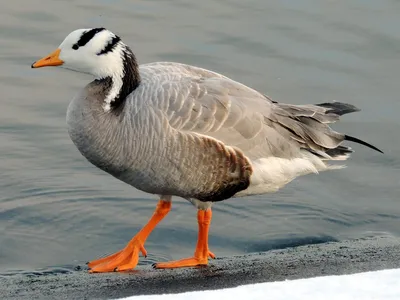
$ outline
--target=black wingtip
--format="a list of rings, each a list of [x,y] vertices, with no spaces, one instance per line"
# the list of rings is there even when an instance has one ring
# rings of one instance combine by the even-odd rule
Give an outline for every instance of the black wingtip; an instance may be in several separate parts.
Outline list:
[[[336,114],[340,116],[346,114],[360,111],[360,109],[355,106],[351,104],[339,102],[328,102],[330,103],[325,103],[315,104],[318,106],[323,107],[329,109],[328,112]]]
[[[357,138],[347,135],[345,135],[345,140],[350,141],[361,144],[372,149],[377,151],[383,154],[384,154],[384,152],[376,147],[372,145]]]

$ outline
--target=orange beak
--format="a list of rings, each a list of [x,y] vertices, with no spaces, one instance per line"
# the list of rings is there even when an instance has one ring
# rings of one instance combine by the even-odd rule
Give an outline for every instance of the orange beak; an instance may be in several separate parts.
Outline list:
[[[65,62],[58,58],[61,51],[62,50],[58,48],[53,52],[47,56],[37,61],[30,66],[33,68],[37,68],[49,66],[58,66],[63,64]]]

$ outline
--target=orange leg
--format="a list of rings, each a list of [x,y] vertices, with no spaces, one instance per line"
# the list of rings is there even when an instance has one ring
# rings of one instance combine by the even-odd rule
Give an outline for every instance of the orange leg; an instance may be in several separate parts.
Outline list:
[[[194,257],[188,258],[183,259],[175,261],[158,263],[154,264],[153,267],[159,269],[171,268],[190,267],[199,266],[208,264],[208,257],[215,258],[215,255],[209,250],[208,245],[208,237],[210,222],[211,224],[212,212],[210,208],[205,211],[203,210],[199,210],[197,215],[199,228],[198,239],[194,255]]]
[[[91,273],[103,272],[122,271],[129,270],[135,268],[139,259],[139,250],[144,256],[148,256],[144,246],[144,244],[147,238],[156,226],[168,213],[171,207],[171,202],[160,200],[153,215],[149,221],[131,240],[124,249],[106,257],[91,261],[88,264]]]

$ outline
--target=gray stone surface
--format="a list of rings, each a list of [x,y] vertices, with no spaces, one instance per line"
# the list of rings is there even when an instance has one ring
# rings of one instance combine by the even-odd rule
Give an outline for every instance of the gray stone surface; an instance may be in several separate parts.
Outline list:
[[[79,271],[49,273],[4,275],[0,277],[0,299],[113,299],[135,295],[185,292],[199,290],[227,288],[245,284],[328,275],[344,274],[392,268],[400,268],[400,238],[391,236],[381,236],[361,239],[313,245],[309,245],[240,256],[219,258],[211,261],[208,267],[187,269],[163,270],[155,270],[148,266],[139,266],[134,272],[123,274],[118,273],[96,274],[88,274],[84,268]]]

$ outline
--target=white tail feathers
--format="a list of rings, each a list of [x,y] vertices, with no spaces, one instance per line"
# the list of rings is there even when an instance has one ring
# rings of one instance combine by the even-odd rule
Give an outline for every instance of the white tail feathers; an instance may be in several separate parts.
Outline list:
[[[236,197],[274,192],[278,190],[285,185],[297,177],[303,175],[314,173],[318,173],[326,170],[341,169],[346,166],[340,165],[329,165],[322,160],[324,159],[305,151],[301,151],[302,156],[294,159],[288,159],[275,157],[263,158],[252,161],[253,172],[250,185],[246,190],[242,191],[235,195]],[[335,160],[344,159],[348,158],[348,154],[347,156],[332,158]]]

